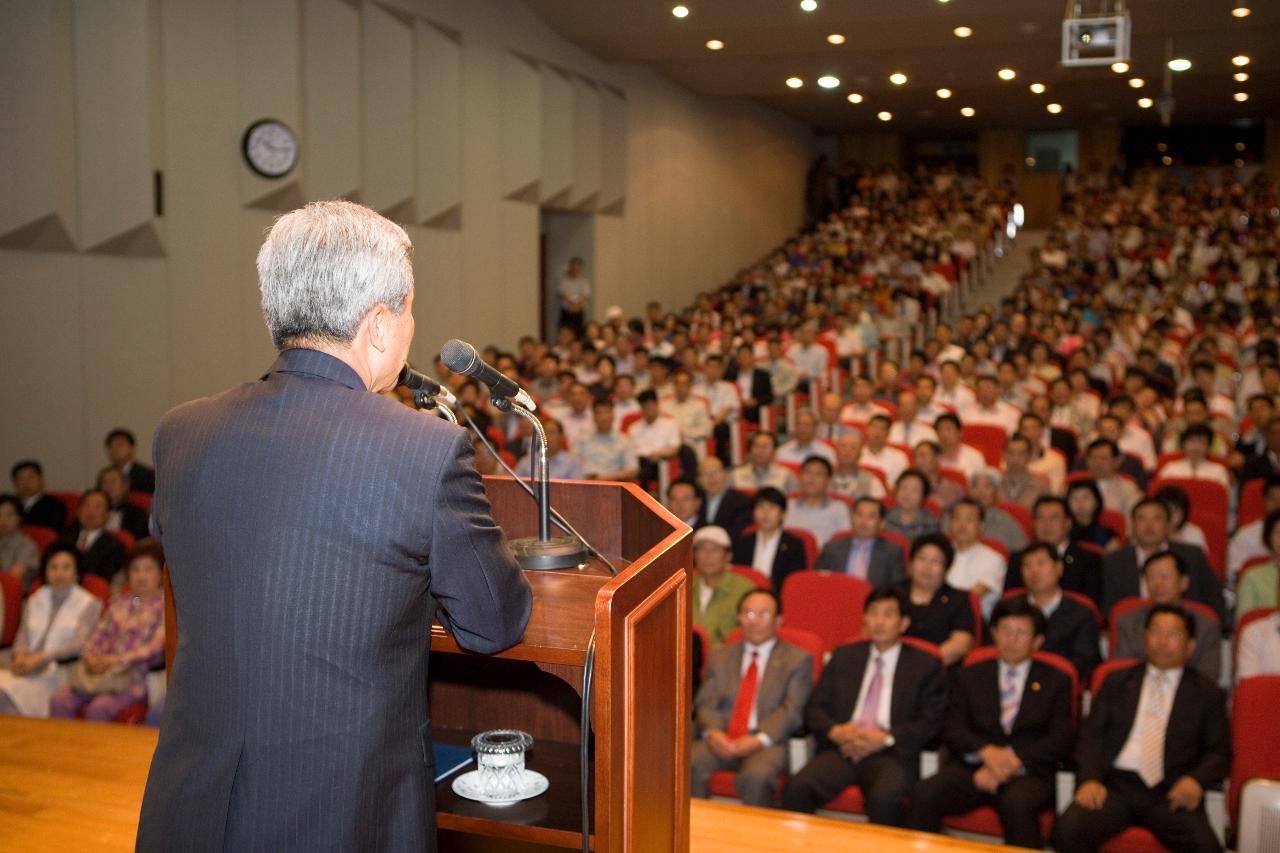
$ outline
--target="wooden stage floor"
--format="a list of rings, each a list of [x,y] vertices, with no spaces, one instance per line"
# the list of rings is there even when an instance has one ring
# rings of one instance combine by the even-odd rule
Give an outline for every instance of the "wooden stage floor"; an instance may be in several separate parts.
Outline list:
[[[0,715],[0,850],[27,853],[126,853],[133,849],[138,812],[157,733],[152,729],[75,721],[34,720]],[[879,853],[940,853],[993,850],[1000,848],[941,836],[917,833],[725,803],[694,800],[691,810],[691,853],[750,853],[874,849]]]

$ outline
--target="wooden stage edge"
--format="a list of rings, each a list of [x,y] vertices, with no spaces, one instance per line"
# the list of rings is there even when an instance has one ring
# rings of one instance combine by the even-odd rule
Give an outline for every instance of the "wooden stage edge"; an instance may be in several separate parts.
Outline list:
[[[0,715],[0,850],[33,853],[75,851],[82,853],[126,853],[133,850],[138,813],[157,733],[154,729],[78,721],[36,720]],[[949,853],[953,851],[991,851],[1003,848],[947,837],[727,803],[694,800],[691,809],[691,850],[695,853],[746,853],[803,850],[874,849],[880,853]]]

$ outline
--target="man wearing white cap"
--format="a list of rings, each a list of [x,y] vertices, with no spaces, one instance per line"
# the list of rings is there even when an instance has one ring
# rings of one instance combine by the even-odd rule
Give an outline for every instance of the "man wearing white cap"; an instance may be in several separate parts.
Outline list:
[[[755,588],[754,584],[748,579],[729,570],[732,541],[727,531],[721,526],[709,525],[698,529],[693,535],[693,550],[695,573],[693,584],[693,622],[705,629],[713,647],[721,645],[725,638],[737,625],[738,604],[743,595]]]

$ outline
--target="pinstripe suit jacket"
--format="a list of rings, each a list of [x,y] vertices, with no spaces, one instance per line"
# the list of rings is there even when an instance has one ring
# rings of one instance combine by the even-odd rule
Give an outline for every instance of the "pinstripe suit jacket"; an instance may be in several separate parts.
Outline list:
[[[438,599],[442,619],[465,648],[492,653],[520,640],[531,610],[531,591],[494,526],[465,432],[368,392],[347,364],[315,350],[286,349],[262,380],[182,405],[164,417],[153,443],[158,478],[152,525],[165,544],[178,615],[178,644],[160,737],[146,788],[136,845],[144,851],[434,851],[434,792],[426,680],[430,622]]]

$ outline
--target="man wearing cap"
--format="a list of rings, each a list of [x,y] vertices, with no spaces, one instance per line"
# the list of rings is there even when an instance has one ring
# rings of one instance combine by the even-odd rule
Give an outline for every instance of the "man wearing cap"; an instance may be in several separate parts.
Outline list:
[[[732,541],[724,527],[709,525],[697,529],[693,537],[693,553],[695,573],[693,581],[693,622],[704,628],[713,647],[719,646],[730,632],[738,626],[738,604],[743,595],[756,587],[750,580],[729,570]]]
[[[787,739],[800,728],[804,708],[812,687],[813,668],[810,654],[777,638],[777,630],[781,621],[778,599],[768,590],[754,590],[742,597],[736,616],[744,639],[718,649],[709,658],[705,678],[695,700],[695,717],[702,736],[692,745],[692,796],[707,797],[711,777],[719,770],[734,770],[736,790],[746,805],[772,807],[779,773],[785,769]]]

